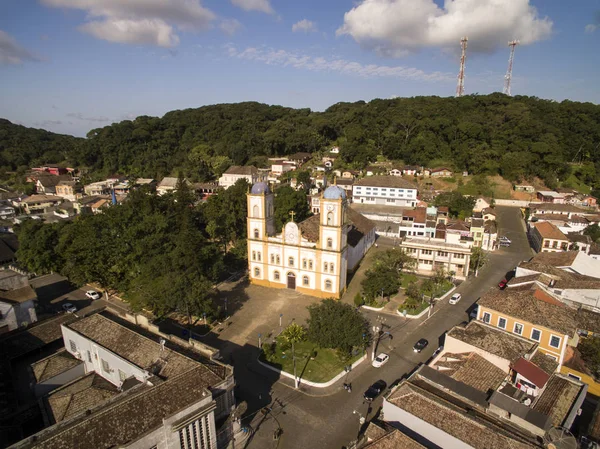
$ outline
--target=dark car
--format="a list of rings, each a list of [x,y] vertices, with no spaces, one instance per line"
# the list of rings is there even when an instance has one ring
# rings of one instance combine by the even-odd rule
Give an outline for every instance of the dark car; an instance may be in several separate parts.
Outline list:
[[[364,399],[369,402],[371,402],[380,395],[382,391],[386,388],[387,385],[385,381],[381,380],[378,380],[367,389],[364,394]]]
[[[428,339],[427,341],[424,337],[416,342],[413,348],[413,351],[419,353],[425,348],[428,346]]]
[[[498,287],[502,290],[506,288],[508,282],[506,278],[499,282]]]

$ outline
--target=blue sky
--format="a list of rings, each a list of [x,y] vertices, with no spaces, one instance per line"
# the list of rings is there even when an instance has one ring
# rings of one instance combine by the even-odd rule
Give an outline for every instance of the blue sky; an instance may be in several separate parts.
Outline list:
[[[160,116],[171,110],[250,100],[320,111],[337,102],[423,95],[451,96],[455,93],[460,35],[468,35],[465,94],[501,91],[508,58],[507,40],[520,39],[516,52],[512,88],[513,93],[560,100],[567,99],[600,103],[600,0],[445,0],[301,0],[81,0],[1,0],[0,5],[0,116],[20,124],[81,136],[92,129],[140,115]]]

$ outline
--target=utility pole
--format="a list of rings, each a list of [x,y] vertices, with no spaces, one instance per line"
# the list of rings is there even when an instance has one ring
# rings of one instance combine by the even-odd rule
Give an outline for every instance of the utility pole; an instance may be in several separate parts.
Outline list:
[[[514,58],[515,48],[519,43],[519,40],[514,40],[507,43],[510,48],[510,53],[507,72],[505,76],[504,88],[503,93],[511,97],[511,87],[512,71]]]
[[[466,52],[468,39],[467,37],[463,37],[460,42],[461,42],[461,52],[460,67],[456,92],[456,97],[460,97],[464,95],[464,86],[465,72]]]

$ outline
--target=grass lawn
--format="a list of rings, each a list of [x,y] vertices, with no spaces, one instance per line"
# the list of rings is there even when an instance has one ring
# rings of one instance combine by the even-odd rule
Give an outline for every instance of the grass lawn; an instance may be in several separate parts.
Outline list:
[[[402,313],[406,310],[408,315],[417,315],[428,308],[429,306],[428,300],[423,302],[419,303],[417,307],[415,308],[408,307],[406,304],[401,304],[398,308],[399,312]]]
[[[304,341],[296,344],[296,357],[297,375],[302,379],[314,382],[327,382],[344,370],[344,366],[351,365],[363,355],[362,351],[349,361],[345,363],[339,359],[335,350],[329,349],[322,349],[313,343],[308,341]],[[267,358],[265,353],[261,354],[261,359],[286,372],[293,374],[293,361],[291,348],[287,349],[285,352],[281,350],[281,345],[277,343],[274,354]],[[311,357],[316,352],[316,355],[312,361]]]
[[[408,273],[403,273],[402,276],[401,283],[401,287],[405,289],[406,289],[409,284],[413,282],[417,282],[418,281],[418,277],[416,275]]]
[[[436,299],[442,296],[454,287],[454,284],[448,280],[445,280],[441,287],[440,288],[437,292]],[[431,296],[432,292],[428,290],[424,290],[423,293],[427,296]]]

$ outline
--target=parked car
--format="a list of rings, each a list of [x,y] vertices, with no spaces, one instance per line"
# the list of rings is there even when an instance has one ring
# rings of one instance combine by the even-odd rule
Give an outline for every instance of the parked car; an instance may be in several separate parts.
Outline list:
[[[428,340],[424,339],[426,338],[422,338],[416,342],[413,348],[413,351],[417,353],[419,353],[428,346]]]
[[[366,401],[371,402],[378,397],[381,393],[387,386],[386,382],[382,380],[378,380],[368,388],[365,392],[363,396]]]
[[[382,366],[386,363],[387,363],[389,359],[389,355],[388,355],[384,353],[380,353],[372,362],[372,366],[377,368]]]
[[[454,293],[456,294],[453,294],[449,301],[449,304],[453,305],[457,304],[460,300],[462,296],[458,293]]]
[[[498,287],[502,290],[506,288],[508,282],[506,278],[503,279],[503,280],[499,282]]]
[[[89,299],[96,300],[100,299],[101,297],[100,293],[94,290],[90,290],[85,293],[85,296],[89,298]]]
[[[499,245],[502,246],[509,247],[511,244],[512,243],[511,240],[505,237],[500,237],[499,240]]]
[[[77,308],[71,303],[68,302],[62,305],[63,310],[69,313],[73,313],[77,311]]]

